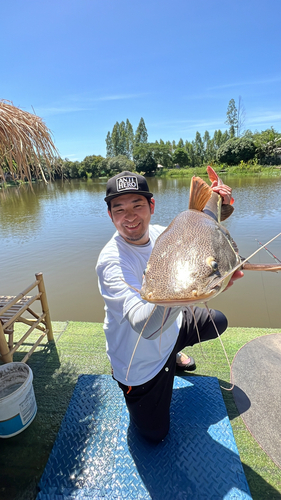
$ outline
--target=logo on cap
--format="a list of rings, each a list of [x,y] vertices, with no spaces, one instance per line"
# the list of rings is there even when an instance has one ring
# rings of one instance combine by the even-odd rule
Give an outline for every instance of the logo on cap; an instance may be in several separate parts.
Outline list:
[[[137,177],[133,176],[124,176],[116,179],[116,187],[118,192],[130,189],[130,190],[133,189],[138,190],[138,182]]]

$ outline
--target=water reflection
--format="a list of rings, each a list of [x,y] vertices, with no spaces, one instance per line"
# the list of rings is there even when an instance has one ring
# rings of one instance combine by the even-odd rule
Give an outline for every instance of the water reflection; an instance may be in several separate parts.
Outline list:
[[[42,183],[16,188],[10,188],[0,191],[0,230],[2,262],[1,271],[0,294],[15,294],[32,281],[35,273],[40,271],[44,273],[52,319],[56,320],[103,321],[103,302],[99,295],[94,267],[100,250],[110,238],[114,231],[114,227],[107,214],[106,205],[104,201],[106,179],[84,181],[80,180],[64,181],[60,180],[48,185]],[[235,212],[225,223],[238,245],[241,255],[247,256],[259,247],[256,239],[264,243],[281,230],[281,211],[280,202],[281,178],[236,178],[223,178],[233,189],[235,201]],[[231,326],[242,326],[279,327],[281,323],[280,292],[281,274],[248,272],[244,279],[237,283],[229,292],[222,294],[210,304],[221,309],[227,314]],[[156,208],[152,223],[167,225],[177,213],[186,209],[188,205],[190,179],[164,179],[150,178],[149,184],[156,200]],[[272,260],[263,249],[252,261],[272,263]],[[281,258],[281,237],[270,246],[271,251]]]

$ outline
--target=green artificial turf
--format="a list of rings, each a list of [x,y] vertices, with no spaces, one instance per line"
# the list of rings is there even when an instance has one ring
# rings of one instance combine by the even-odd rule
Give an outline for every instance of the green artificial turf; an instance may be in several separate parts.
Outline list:
[[[33,383],[38,409],[36,418],[26,430],[13,438],[0,439],[0,468],[1,472],[0,495],[1,500],[35,500],[37,493],[37,486],[46,464],[62,420],[65,414],[79,374],[110,374],[110,365],[105,352],[105,339],[101,324],[78,322],[53,322],[55,342],[50,342],[35,351],[29,361],[34,377]],[[231,392],[221,389],[252,496],[254,500],[274,500],[281,499],[281,471],[262,450],[248,431],[239,415]],[[197,370],[191,375],[213,376],[218,378],[221,386],[230,387],[229,381],[230,377],[229,368],[220,343],[218,339],[184,350],[196,359]],[[267,334],[276,333],[274,329],[240,328],[229,328],[222,338],[230,363],[241,347],[254,338]],[[17,352],[14,356],[14,361],[20,361],[23,357],[23,352]],[[16,325],[15,337],[20,334],[21,325]],[[25,345],[22,350],[27,351]],[[203,348],[204,358],[201,352]]]
[[[254,500],[281,499],[281,471],[260,447],[247,429],[237,410],[231,391],[226,391],[222,388],[222,393],[232,427],[234,435],[251,493]],[[230,380],[230,370],[219,339],[216,339],[184,350],[195,358],[197,367],[195,374],[218,377],[221,387],[231,387]],[[231,364],[236,353],[248,342],[260,336],[268,334],[279,333],[279,330],[273,329],[245,328],[240,327],[236,328],[232,327],[227,330],[221,338]]]

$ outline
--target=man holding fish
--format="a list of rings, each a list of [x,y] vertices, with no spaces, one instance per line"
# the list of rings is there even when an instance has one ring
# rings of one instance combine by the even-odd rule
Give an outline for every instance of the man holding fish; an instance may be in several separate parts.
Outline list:
[[[212,319],[204,308],[193,307],[193,312],[187,305],[165,306],[151,303],[141,298],[140,291],[148,262],[156,240],[166,227],[149,224],[155,209],[155,201],[145,178],[138,174],[125,171],[108,180],[105,200],[108,206],[108,213],[117,231],[101,251],[96,267],[99,283],[99,288],[105,303],[105,314],[104,329],[107,341],[106,346],[114,378],[123,392],[132,422],[143,437],[156,443],[164,439],[169,430],[170,418],[170,406],[175,368],[190,370],[195,369],[195,361],[180,351],[184,348],[199,343],[198,331],[202,342],[218,337],[213,322],[221,335],[227,327],[227,319],[220,311],[210,310]],[[212,191],[220,195],[225,205],[229,205],[231,201],[231,188],[212,179]],[[231,286],[235,280],[243,276],[242,271],[236,271],[227,286]]]

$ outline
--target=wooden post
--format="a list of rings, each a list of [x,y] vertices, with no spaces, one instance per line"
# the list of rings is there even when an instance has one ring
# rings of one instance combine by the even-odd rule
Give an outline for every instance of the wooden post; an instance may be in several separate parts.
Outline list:
[[[2,359],[4,363],[12,362],[13,361],[13,357],[10,353],[7,342],[5,336],[3,328],[1,321],[0,322],[0,352]]]
[[[54,340],[54,339],[51,322],[50,317],[49,309],[47,299],[44,282],[42,272],[35,274],[36,278],[39,282],[38,287],[39,291],[41,294],[40,301],[41,299],[42,309],[43,313],[45,313],[45,318],[46,326],[48,330],[47,336],[49,341]]]

